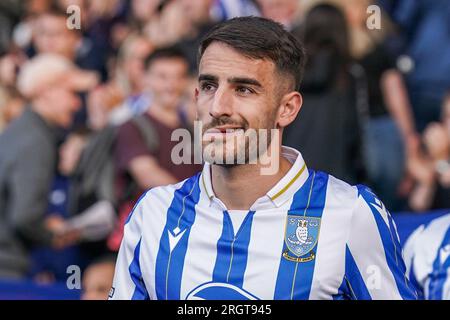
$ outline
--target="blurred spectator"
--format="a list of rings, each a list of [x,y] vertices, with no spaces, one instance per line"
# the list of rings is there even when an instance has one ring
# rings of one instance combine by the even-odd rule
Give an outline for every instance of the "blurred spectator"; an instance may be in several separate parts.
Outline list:
[[[429,124],[423,134],[423,147],[414,161],[410,161],[409,170],[416,183],[409,200],[410,207],[415,211],[426,211],[432,209],[443,209],[450,208],[450,92],[444,102],[442,109],[442,118],[441,122]]]
[[[68,29],[67,24],[68,15],[66,11],[55,5],[48,10],[40,14],[36,19],[33,27],[33,40],[30,46],[26,50],[27,54],[31,57],[35,54],[44,53],[49,53],[61,55],[65,57],[82,69],[98,72],[102,80],[105,80],[107,76],[106,67],[106,55],[105,51],[88,38],[84,37],[81,29]],[[83,126],[86,122],[87,118],[87,114],[85,98],[85,92],[79,92],[82,103],[82,106],[75,116],[75,126],[79,125]]]
[[[33,43],[33,47],[29,48],[29,51],[32,56],[34,50],[38,53],[48,53],[59,54],[74,62],[80,68],[99,72],[104,78],[106,75],[106,68],[105,64],[106,58],[102,51],[97,48],[95,44],[89,38],[83,37],[82,31],[78,29],[69,29],[67,26],[68,15],[63,9],[51,9],[39,15],[34,26]]]
[[[69,265],[77,265],[83,269],[90,261],[107,252],[105,240],[115,225],[115,212],[111,204],[106,201],[99,201],[99,197],[94,192],[88,193],[80,192],[79,182],[75,174],[83,152],[86,148],[89,137],[89,131],[81,128],[69,134],[59,149],[58,173],[54,179],[52,188],[49,197],[48,220],[57,219],[61,225],[60,229],[65,233],[69,247],[56,250],[45,247],[41,247],[33,252],[33,264],[32,275],[37,278],[44,274],[58,281],[64,281],[67,276],[66,270]]]
[[[131,8],[137,8],[138,4],[142,5],[146,2],[151,2],[155,5],[157,1],[159,6],[149,5],[147,6],[146,15],[147,17],[145,21],[142,14],[135,13],[134,15],[138,17],[137,20],[140,27],[136,30],[140,30],[150,41],[156,48],[172,45],[181,39],[181,38],[190,27],[189,26],[188,21],[184,15],[179,1],[175,0],[167,1],[141,0],[134,0]],[[132,23],[137,23],[132,20],[131,19]],[[133,12],[137,10],[135,9],[131,11]]]
[[[47,54],[38,56],[23,66],[18,78],[18,89],[30,102],[30,108],[6,129],[0,137],[0,150],[9,150],[0,154],[0,211],[2,215],[0,238],[1,247],[0,262],[0,276],[23,277],[28,270],[29,265],[28,256],[29,248],[37,244],[52,245],[56,247],[64,246],[66,240],[63,236],[54,236],[61,226],[60,221],[53,221],[46,229],[44,219],[47,206],[47,196],[53,176],[53,172],[56,162],[58,137],[56,131],[58,127],[67,128],[72,124],[73,115],[80,106],[80,102],[75,92],[82,89],[90,89],[97,81],[96,77],[81,71],[63,57]]]
[[[82,292],[81,300],[107,300],[111,289],[114,275],[116,257],[113,255],[109,256],[109,255],[100,258],[90,264],[88,268],[84,271],[83,275],[82,284],[83,294]]]
[[[83,129],[71,133],[60,149],[60,155],[59,172],[68,178],[68,199],[66,209],[65,229],[78,235],[75,239],[79,246],[80,256],[88,262],[107,252],[106,240],[114,228],[116,221],[116,213],[114,208],[113,181],[113,171],[107,162],[100,160],[105,153],[98,141],[100,135],[104,134],[104,132],[91,133]],[[110,158],[112,153],[106,153]]]
[[[393,14],[394,21],[401,27],[404,40],[404,48],[402,52],[405,56],[400,60],[405,73],[418,129],[422,131],[426,126],[430,122],[439,120],[441,105],[447,89],[450,87],[450,1],[446,0],[418,0],[414,1],[406,0],[399,0]]]
[[[80,35],[78,31],[71,30],[67,28],[67,15],[65,12],[53,9],[45,12],[39,15],[34,26],[33,41],[34,49],[39,53],[50,53],[62,55],[71,61],[75,60],[80,39]]]
[[[368,176],[368,183],[380,197],[390,210],[401,210],[404,205],[404,197],[407,192],[402,189],[408,180],[406,172],[406,164],[412,157],[418,137],[406,88],[401,74],[396,68],[396,63],[385,47],[385,40],[390,31],[389,21],[383,20],[381,29],[370,30],[366,24],[367,16],[367,7],[374,2],[370,0],[343,0],[338,2],[343,6],[350,27],[351,41],[351,52],[359,67],[353,70],[358,76],[363,87],[362,93],[366,98],[366,108],[361,113],[366,113],[364,126],[365,164]]]
[[[21,64],[27,59],[24,55],[17,51],[15,52],[11,52],[0,57],[0,134],[9,123],[21,114],[24,108],[25,101],[14,85],[16,84],[17,73]]]
[[[122,45],[119,51],[112,79],[107,83],[91,92],[88,99],[88,113],[89,125],[93,130],[98,130],[104,127],[108,124],[120,125],[134,116],[145,112],[150,102],[150,95],[145,91],[144,74],[144,65],[146,57],[152,52],[153,48],[150,42],[143,36],[136,34],[130,34]]]
[[[115,154],[117,174],[117,188],[120,205],[120,216],[123,222],[123,217],[127,217],[137,199],[143,191],[153,187],[177,182],[191,176],[201,169],[201,165],[185,164],[176,165],[172,160],[171,151],[179,142],[170,140],[174,129],[183,128],[188,128],[192,125],[187,122],[186,115],[182,113],[181,108],[187,84],[188,68],[188,61],[181,51],[174,47],[157,49],[147,60],[146,66],[148,86],[152,96],[151,104],[145,114],[126,123],[119,130]],[[120,243],[120,233],[112,237],[110,247],[117,247]]]
[[[259,11],[256,4],[253,0],[199,0],[195,1],[181,0],[158,1],[156,0],[134,0],[132,3],[132,11],[137,18],[138,24],[152,43],[157,47],[166,47],[174,44],[180,42],[186,54],[189,57],[191,73],[196,68],[196,46],[199,40],[208,30],[214,22],[225,20],[236,16],[259,15]],[[141,8],[138,13],[137,8]]]
[[[111,53],[115,54],[122,42],[132,30],[127,24],[127,17],[129,6],[129,1],[119,0],[100,1],[92,0],[85,0],[86,6],[86,16],[85,20],[82,20],[83,25],[82,30],[84,38],[89,39],[90,44],[95,47],[95,52],[99,57],[103,57],[103,61],[105,64]]]
[[[355,92],[355,79],[350,75],[351,59],[349,48],[350,44],[348,30],[344,15],[337,7],[327,4],[323,4],[312,8],[308,13],[303,24],[304,30],[303,39],[308,56],[304,80],[300,90],[305,98],[299,115],[293,123],[285,130],[284,143],[302,151],[302,155],[311,168],[328,172],[337,177],[353,184],[358,182],[361,174],[361,145],[357,106],[357,100]]]
[[[183,52],[186,57],[189,64],[189,70],[192,75],[197,68],[197,49],[199,46],[201,40],[216,22],[213,19],[211,12],[213,4],[213,0],[199,0],[195,1],[187,0],[177,0],[179,13],[178,17],[182,22],[184,19],[184,24],[178,24],[180,33],[177,42],[176,40],[177,45]]]
[[[139,35],[131,35],[124,42],[119,52],[116,72],[115,76],[116,84],[123,93],[123,96],[126,98],[124,103],[131,111],[132,115],[140,114],[146,111],[149,103],[147,98],[142,96],[146,88],[144,79],[145,69],[145,60],[154,49],[150,42],[145,38]],[[143,97],[143,101],[139,100]]]
[[[224,21],[235,17],[248,16],[259,16],[261,15],[257,1],[253,0],[215,0],[212,7],[211,12],[212,17],[216,21]]]
[[[71,132],[66,138],[64,142],[59,149],[59,155],[58,170],[63,176],[69,177],[73,174],[78,164],[81,157],[82,152],[85,147],[87,143],[89,132],[85,129],[80,128],[76,131]]]
[[[53,181],[48,198],[47,223],[51,223],[52,220],[56,220],[61,225],[61,229],[66,228],[65,221],[69,218],[68,205],[69,177],[76,166],[80,154],[86,143],[86,137],[84,132],[71,132],[59,148],[58,172],[53,179]],[[67,267],[70,265],[83,265],[83,260],[76,244],[80,237],[79,232],[71,232],[70,240],[67,247],[57,249],[45,246],[37,246],[32,252],[32,266],[29,276],[39,283],[51,283],[55,281],[64,281],[67,277]]]
[[[187,61],[184,55],[178,50],[174,48],[163,48],[155,51],[147,61],[147,80],[152,96],[152,101],[143,117],[156,132],[158,144],[158,150],[150,150],[139,129],[134,122],[130,121],[121,128],[119,133],[116,151],[118,170],[129,172],[139,187],[141,191],[152,187],[176,182],[192,175],[195,171],[195,166],[174,165],[171,159],[171,148],[178,143],[171,140],[171,133],[175,129],[189,126],[180,110],[187,83]],[[133,144],[128,143],[133,140]]]
[[[16,83],[17,73],[20,67],[27,59],[27,57],[19,51],[15,51],[4,55],[0,57],[0,86],[4,89],[9,90],[15,87]]]
[[[11,37],[14,25],[19,21],[22,9],[22,1],[18,0],[5,0],[0,2],[0,55],[8,51],[10,47]]]
[[[131,0],[130,11],[132,19],[131,20],[131,25],[137,30],[142,30],[147,24],[153,20],[157,20],[159,17],[162,5],[164,1],[160,0]]]
[[[53,4],[53,0],[26,0],[22,1],[21,14],[21,18],[18,24],[14,28],[12,35],[12,41],[11,46],[15,46],[22,49],[28,47],[31,43],[35,26],[36,21],[39,16],[43,13],[47,11],[51,8]]]
[[[302,18],[303,10],[304,9],[302,5],[303,0],[257,0],[258,4],[259,4],[262,15],[263,16],[283,24],[288,30],[292,30],[297,27],[300,23]]]
[[[7,90],[0,88],[0,134],[4,129],[7,125],[20,116],[24,110],[25,106],[25,102],[23,98],[17,91],[13,89]]]

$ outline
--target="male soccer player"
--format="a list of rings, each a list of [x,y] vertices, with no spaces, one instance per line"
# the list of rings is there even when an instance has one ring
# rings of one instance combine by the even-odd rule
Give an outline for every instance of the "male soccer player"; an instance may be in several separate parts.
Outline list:
[[[292,148],[281,147],[281,135],[262,143],[262,132],[273,129],[280,132],[294,120],[303,104],[299,89],[305,57],[302,45],[279,24],[263,18],[245,17],[230,20],[214,27],[204,39],[199,50],[199,73],[196,97],[199,118],[203,123],[204,148],[210,152],[202,172],[178,184],[155,188],[147,192],[137,204],[127,221],[110,298],[117,299],[416,299],[415,291],[407,279],[400,245],[392,218],[380,200],[364,186],[353,187],[327,174],[308,169],[300,153]],[[270,154],[277,166],[269,175],[260,160]],[[224,160],[236,159],[242,148],[246,149],[244,161],[229,162]],[[259,132],[256,139],[246,133],[253,130]]]
[[[411,281],[416,287],[421,298],[428,300],[450,300],[450,213],[431,221],[428,224],[420,226],[407,240],[405,246],[405,260],[407,268],[407,273]]]

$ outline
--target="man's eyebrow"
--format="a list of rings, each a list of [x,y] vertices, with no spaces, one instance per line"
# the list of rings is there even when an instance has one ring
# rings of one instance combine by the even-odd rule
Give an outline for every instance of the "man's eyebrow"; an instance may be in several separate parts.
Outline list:
[[[235,84],[243,84],[252,85],[258,87],[263,87],[261,83],[255,79],[251,78],[243,77],[232,77],[227,80],[228,83]],[[218,77],[213,75],[207,74],[202,74],[198,76],[198,81],[209,81],[218,82]]]
[[[217,82],[218,81],[218,77],[208,74],[202,74],[200,75],[199,75],[198,79],[199,83],[201,81],[213,81]]]
[[[228,79],[228,82],[234,84],[243,84],[252,85],[258,87],[262,87],[262,84],[258,81],[256,79],[243,77],[235,77]]]

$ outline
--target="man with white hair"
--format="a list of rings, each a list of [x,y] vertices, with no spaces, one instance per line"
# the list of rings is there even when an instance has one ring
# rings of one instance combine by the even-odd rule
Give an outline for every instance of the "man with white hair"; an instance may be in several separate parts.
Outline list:
[[[47,207],[47,197],[52,180],[57,156],[58,128],[69,128],[72,123],[74,113],[79,109],[80,101],[76,92],[87,90],[97,83],[96,76],[80,70],[64,57],[51,54],[42,54],[27,62],[22,68],[18,77],[17,86],[20,92],[29,101],[30,107],[0,135],[0,278],[21,278],[25,276],[29,267],[28,249],[35,244],[59,246],[64,246],[65,238],[56,235],[56,225],[46,227],[44,217]]]

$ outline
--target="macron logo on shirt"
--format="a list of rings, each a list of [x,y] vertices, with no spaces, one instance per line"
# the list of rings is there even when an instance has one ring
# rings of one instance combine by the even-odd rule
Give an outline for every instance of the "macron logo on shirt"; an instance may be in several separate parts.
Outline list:
[[[441,248],[440,253],[440,261],[442,265],[445,264],[445,263],[450,255],[450,245],[446,245],[445,247]]]
[[[179,227],[176,227],[171,233],[168,229],[169,242],[170,248],[170,252],[172,252],[179,242],[180,240],[183,236],[187,229],[184,229],[182,232]],[[173,235],[172,233],[173,231]]]

